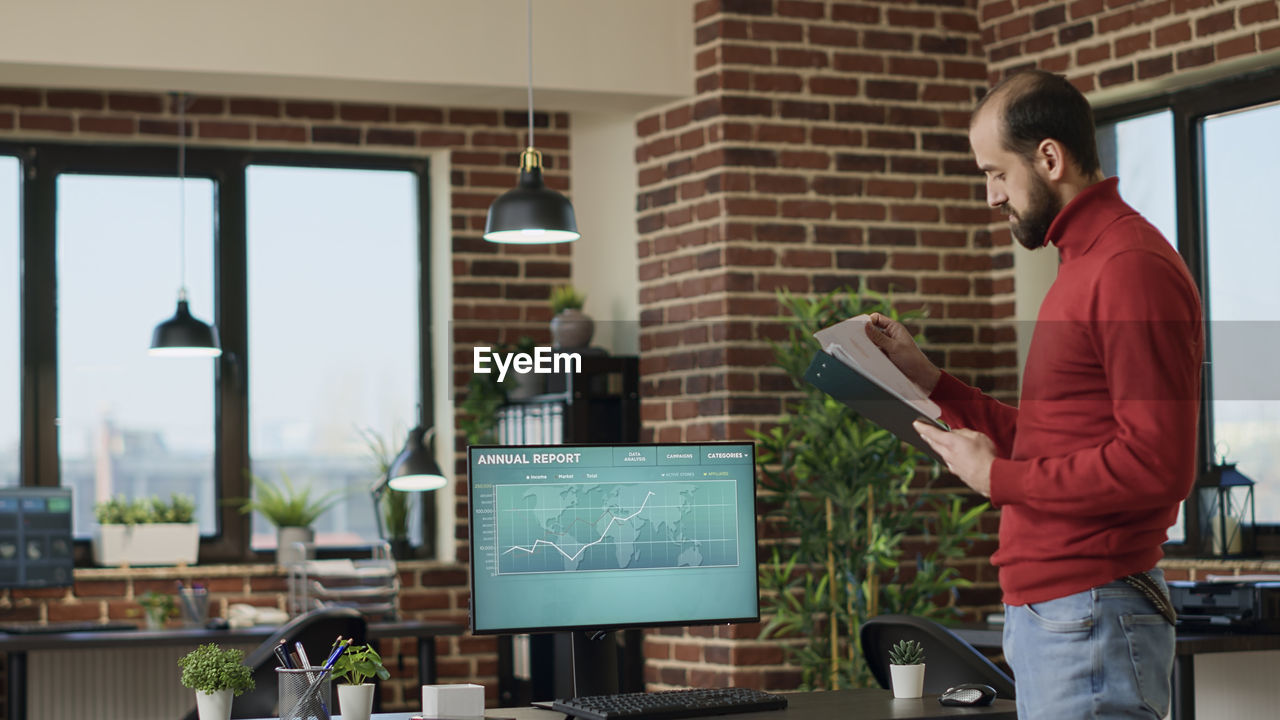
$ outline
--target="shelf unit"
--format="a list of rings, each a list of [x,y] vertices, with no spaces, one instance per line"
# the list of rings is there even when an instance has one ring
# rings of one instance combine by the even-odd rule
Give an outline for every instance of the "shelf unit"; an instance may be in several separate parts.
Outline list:
[[[512,399],[498,410],[498,441],[502,444],[578,444],[638,442],[640,437],[639,372],[637,356],[582,355],[582,372],[548,375],[545,391],[522,399]],[[516,707],[536,701],[573,696],[569,633],[502,636],[499,641],[499,695],[502,707]],[[643,691],[643,633],[639,630],[617,631],[609,642],[617,641],[621,691]]]

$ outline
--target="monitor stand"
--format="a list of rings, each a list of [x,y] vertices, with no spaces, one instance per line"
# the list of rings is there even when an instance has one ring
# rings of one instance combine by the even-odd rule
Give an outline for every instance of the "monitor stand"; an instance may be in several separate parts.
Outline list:
[[[568,695],[561,695],[562,688],[557,688],[557,695],[579,697],[584,696],[617,694],[620,688],[618,654],[618,644],[614,633],[605,631],[590,631],[576,630],[568,633],[571,664],[569,676],[571,687],[566,688]]]

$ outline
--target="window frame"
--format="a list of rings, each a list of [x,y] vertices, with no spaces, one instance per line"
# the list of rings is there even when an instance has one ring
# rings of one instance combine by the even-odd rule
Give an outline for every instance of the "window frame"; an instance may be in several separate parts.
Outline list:
[[[1280,101],[1280,68],[1268,68],[1134,100],[1095,108],[1095,125],[1107,124],[1161,110],[1168,110],[1172,113],[1175,180],[1175,205],[1178,213],[1176,245],[1201,293],[1202,311],[1206,321],[1210,317],[1207,258],[1207,234],[1203,122],[1208,116]],[[1197,479],[1208,471],[1213,461],[1213,390],[1211,375],[1205,371],[1202,376],[1201,403],[1197,444]],[[1200,511],[1198,493],[1193,490],[1186,501],[1184,519],[1185,541],[1166,545],[1167,555],[1179,557],[1204,557],[1208,554],[1200,530]],[[1254,527],[1257,555],[1280,556],[1280,523],[1259,524]],[[1206,338],[1206,361],[1212,361],[1212,338]],[[1206,322],[1206,333],[1211,333],[1211,323]]]
[[[210,179],[214,184],[214,321],[224,352],[214,360],[214,444],[218,529],[215,535],[200,538],[200,562],[263,562],[272,557],[269,551],[253,552],[250,546],[250,518],[224,500],[249,496],[250,486],[244,469],[250,468],[248,383],[247,230],[247,169],[250,165],[408,171],[417,176],[418,193],[419,398],[405,400],[407,409],[420,403],[424,417],[433,417],[431,305],[430,300],[430,177],[427,157],[372,155],[346,153],[186,147],[186,177]],[[57,413],[56,223],[57,177],[62,173],[164,177],[177,177],[177,145],[110,145],[0,141],[0,154],[17,157],[22,167],[20,249],[22,264],[20,331],[20,473],[23,486],[56,486],[60,484],[56,417]],[[433,492],[422,494],[422,546],[417,550],[423,558],[436,558],[437,501]],[[76,541],[76,566],[91,565],[89,541]],[[322,555],[352,555],[360,551],[355,548],[324,549]],[[165,308],[157,308],[157,323]]]

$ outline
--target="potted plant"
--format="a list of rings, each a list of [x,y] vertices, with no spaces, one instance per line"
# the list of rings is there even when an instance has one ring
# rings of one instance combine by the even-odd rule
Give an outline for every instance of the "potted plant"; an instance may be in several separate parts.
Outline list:
[[[986,504],[971,495],[935,486],[936,473],[917,472],[924,455],[804,380],[805,373],[819,345],[812,333],[859,314],[877,311],[898,318],[891,302],[877,296],[842,290],[810,298],[783,292],[777,297],[786,333],[773,346],[776,364],[791,383],[780,420],[766,432],[747,432],[756,440],[760,490],[766,504],[763,520],[779,530],[779,540],[760,568],[763,612],[769,619],[762,635],[782,639],[787,657],[802,672],[802,690],[866,687],[874,682],[858,646],[858,630],[867,619],[883,613],[901,613],[941,619],[960,616],[954,605],[958,589],[969,585],[950,561],[965,556],[973,542],[986,537],[978,525]]]
[[[922,697],[925,672],[925,658],[923,648],[919,642],[914,640],[901,640],[892,646],[889,652],[891,682],[894,698],[918,698]]]
[[[199,528],[194,519],[195,505],[191,498],[175,494],[167,501],[157,497],[133,500],[117,497],[95,505],[94,510],[96,521],[93,537],[93,555],[95,563],[106,566],[194,564],[197,560],[199,544]]]
[[[147,629],[158,630],[163,628],[167,620],[178,615],[178,609],[173,597],[148,590],[138,601],[141,607]]]
[[[383,665],[379,654],[369,645],[353,645],[350,639],[343,641],[340,637],[333,647],[345,642],[347,648],[334,664],[331,677],[338,685],[339,707],[343,720],[369,720],[372,709],[375,687],[371,680],[375,677],[384,681],[390,674]]]
[[[581,311],[586,297],[570,285],[555,287],[551,292],[550,303],[553,316],[551,323],[552,345],[557,348],[584,348],[588,346],[594,331],[594,321]]]
[[[177,661],[182,670],[181,684],[196,691],[198,713],[200,720],[228,720],[231,712],[232,698],[255,687],[251,669],[243,664],[244,652],[238,649],[221,650],[216,644],[210,643],[199,646]]]
[[[277,485],[255,475],[249,475],[256,492],[253,497],[243,500],[240,509],[241,513],[260,512],[277,530],[277,542],[276,559],[279,565],[297,564],[306,561],[306,553],[298,545],[310,545],[314,540],[313,524],[317,518],[341,499],[341,493],[337,490],[312,498],[310,486],[295,487],[288,475],[281,471],[281,484]]]
[[[374,512],[381,513],[388,543],[393,557],[398,560],[412,558],[412,548],[409,537],[410,498],[408,493],[397,491],[387,486],[379,501],[379,506],[374,508]],[[396,456],[396,450],[380,435],[372,429],[366,428],[360,431],[364,438],[367,446],[377,465],[379,478],[385,477]]]

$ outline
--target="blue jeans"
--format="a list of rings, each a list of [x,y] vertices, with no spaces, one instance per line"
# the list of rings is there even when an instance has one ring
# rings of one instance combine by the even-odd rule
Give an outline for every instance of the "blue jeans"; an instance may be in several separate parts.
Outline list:
[[[1006,607],[1003,646],[1006,660],[1015,674],[1018,718],[1030,720],[1101,718],[1161,718],[1169,712],[1175,641],[1175,629],[1152,608],[1150,601],[1122,580],[1043,603]],[[1163,585],[1163,572],[1157,569],[1150,572]]]

